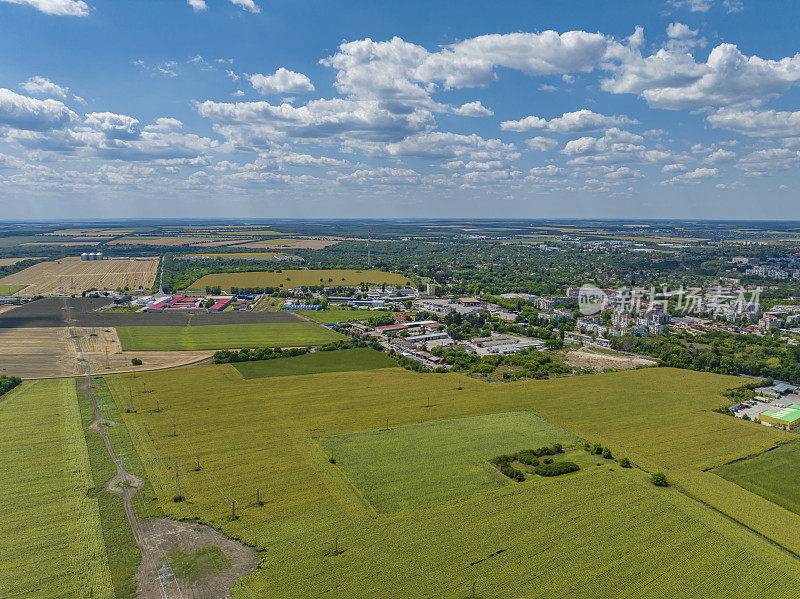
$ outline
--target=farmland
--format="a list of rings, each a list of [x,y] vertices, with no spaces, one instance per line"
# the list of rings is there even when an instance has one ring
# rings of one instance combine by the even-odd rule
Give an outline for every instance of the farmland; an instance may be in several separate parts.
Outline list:
[[[289,288],[304,286],[324,285],[331,286],[356,286],[362,283],[379,285],[385,283],[389,285],[407,285],[411,282],[403,275],[375,270],[359,270],[336,269],[332,270],[287,270],[275,272],[249,272],[213,274],[202,277],[189,286],[192,289],[203,289],[207,286],[218,286],[228,291],[231,287],[248,288],[280,287]]]
[[[491,384],[455,374],[418,374],[396,368],[245,379],[233,364],[105,377],[120,409],[126,407],[129,385],[139,410],[134,414],[121,413],[163,511],[175,518],[198,518],[265,551],[264,567],[239,582],[234,596],[317,597],[332,589],[347,597],[468,596],[472,582],[483,597],[577,595],[610,597],[679,596],[689,583],[700,597],[792,597],[800,576],[795,563],[768,543],[673,488],[655,489],[639,469],[593,468],[566,476],[513,483],[494,476],[483,460],[545,441],[562,442],[579,437],[601,442],[643,467],[661,469],[708,500],[718,491],[708,480],[728,481],[699,471],[783,443],[790,435],[711,412],[724,390],[742,383],[733,377],[657,368],[542,381]],[[170,465],[178,461],[186,503],[173,503],[174,474]],[[236,501],[237,520],[230,520],[230,502]],[[689,480],[695,472],[712,479]],[[254,502],[257,489],[264,505]]]
[[[318,325],[306,322],[292,323],[278,323],[215,325],[180,327],[162,326],[156,327],[146,326],[118,327],[117,332],[124,351],[188,351],[253,347],[284,347],[318,345],[342,339],[341,335]]]
[[[89,289],[149,288],[153,285],[159,260],[109,260],[83,261],[78,258],[66,258],[58,261],[40,262],[21,271],[0,279],[0,285],[18,285],[25,286],[22,291],[17,291],[17,294],[29,296],[38,295],[63,295],[76,294]]]
[[[357,348],[347,350],[315,352],[296,357],[235,363],[234,366],[245,379],[337,372],[366,370],[395,367],[397,363],[385,354],[369,348]]]
[[[20,285],[0,284],[0,295],[13,295],[18,292],[24,289],[28,285]]]
[[[392,511],[430,506],[511,484],[510,480],[500,474],[487,460],[496,455],[558,443],[567,445],[579,441],[575,436],[528,412],[515,412],[446,420],[325,437],[320,443],[378,511]]]
[[[3,565],[0,575],[0,597],[35,598],[114,597],[102,533],[97,499],[86,495],[93,483],[73,380],[65,379],[57,381],[27,382],[0,399],[0,470],[3,474],[3,483],[0,487],[0,559]]]
[[[323,310],[311,311],[304,313],[304,315],[322,324],[332,324],[349,321],[364,320],[376,315],[374,312],[367,310],[361,310],[339,309],[333,308]],[[379,312],[378,315],[383,314],[393,314],[390,312]]]
[[[800,482],[797,476],[798,468],[800,464],[800,443],[794,442],[768,452],[713,469],[714,473],[795,513],[800,515]]]

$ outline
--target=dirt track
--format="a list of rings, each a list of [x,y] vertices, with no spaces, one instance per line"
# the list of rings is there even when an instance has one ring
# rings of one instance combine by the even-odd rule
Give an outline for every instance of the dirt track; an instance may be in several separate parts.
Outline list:
[[[642,366],[653,366],[657,363],[655,360],[623,354],[608,353],[584,347],[577,350],[571,351],[566,354],[568,365],[578,368],[586,368],[596,372],[602,372],[607,369],[622,370],[636,368]]]

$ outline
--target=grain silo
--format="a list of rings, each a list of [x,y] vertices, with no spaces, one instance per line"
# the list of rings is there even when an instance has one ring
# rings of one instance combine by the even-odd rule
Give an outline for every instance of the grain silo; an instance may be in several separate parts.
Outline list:
[[[89,260],[89,254],[85,252],[83,252],[80,257],[81,261],[85,261]]]

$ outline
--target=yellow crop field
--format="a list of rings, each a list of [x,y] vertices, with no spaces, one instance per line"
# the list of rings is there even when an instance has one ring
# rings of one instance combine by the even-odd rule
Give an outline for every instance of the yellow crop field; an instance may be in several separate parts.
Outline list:
[[[410,285],[411,281],[406,277],[400,274],[374,270],[357,270],[343,269],[321,270],[305,270],[298,269],[273,272],[265,271],[213,274],[202,277],[190,285],[190,289],[203,289],[207,286],[219,286],[228,291],[231,287],[247,288],[282,287],[287,289],[302,286],[322,285],[327,286],[356,286],[362,283],[376,285],[384,284],[391,285]]]
[[[69,599],[94,597],[112,599],[114,595],[102,533],[97,499],[86,496],[93,483],[73,380],[62,380],[27,382],[0,398],[0,501],[0,597]]]
[[[78,294],[88,289],[150,288],[154,282],[158,266],[158,259],[140,260],[127,259],[121,260],[101,260],[83,261],[78,258],[66,258],[55,261],[41,262],[23,270],[0,279],[0,285],[22,285],[26,286],[15,294],[28,296],[39,295],[59,295]]]

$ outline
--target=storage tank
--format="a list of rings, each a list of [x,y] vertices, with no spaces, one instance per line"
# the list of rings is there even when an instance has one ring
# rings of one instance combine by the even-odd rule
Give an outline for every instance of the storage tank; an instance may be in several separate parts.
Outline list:
[[[96,259],[99,260],[103,260],[104,258],[103,253],[101,252],[97,252],[96,255]]]
[[[89,260],[89,254],[85,252],[83,253],[82,253],[80,257],[82,261],[86,261]]]
[[[96,260],[96,253],[92,252],[90,252],[88,258],[88,260],[92,260],[90,261]]]

